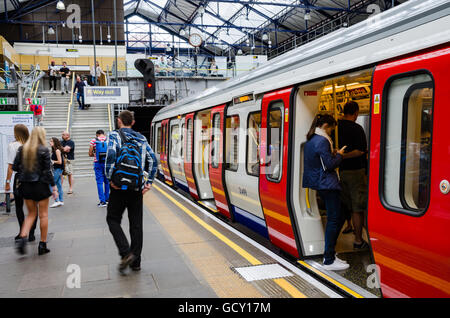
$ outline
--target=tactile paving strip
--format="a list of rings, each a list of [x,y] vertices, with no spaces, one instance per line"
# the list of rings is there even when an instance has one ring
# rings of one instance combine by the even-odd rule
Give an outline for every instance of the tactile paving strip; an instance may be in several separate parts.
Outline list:
[[[244,279],[250,282],[252,281],[268,279],[273,279],[291,276],[293,276],[293,274],[278,264],[264,264],[266,265],[246,266],[247,267],[234,268],[234,270],[240,274]]]

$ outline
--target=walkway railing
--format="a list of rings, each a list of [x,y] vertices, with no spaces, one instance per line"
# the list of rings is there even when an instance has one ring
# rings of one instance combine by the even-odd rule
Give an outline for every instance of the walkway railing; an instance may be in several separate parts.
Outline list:
[[[76,75],[75,72],[73,72],[72,77],[72,84],[70,92],[71,92],[71,98],[68,107],[67,123],[66,130],[70,133],[72,125],[73,115],[73,106],[72,108],[74,95],[73,92],[75,79]]]

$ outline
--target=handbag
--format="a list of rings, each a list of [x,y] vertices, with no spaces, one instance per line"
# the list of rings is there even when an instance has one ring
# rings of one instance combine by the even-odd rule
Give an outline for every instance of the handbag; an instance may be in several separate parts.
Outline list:
[[[68,164],[67,154],[64,154],[63,157],[64,168],[62,174],[63,175],[69,175]]]

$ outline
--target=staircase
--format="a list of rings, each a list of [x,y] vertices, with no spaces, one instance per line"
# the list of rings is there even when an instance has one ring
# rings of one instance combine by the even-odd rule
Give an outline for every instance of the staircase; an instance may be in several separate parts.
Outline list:
[[[68,105],[70,102],[71,94],[66,94],[62,95],[59,91],[54,93],[45,91],[40,94],[40,95],[47,98],[47,104],[44,109],[43,126],[46,130],[47,141],[52,137],[55,137],[61,140],[61,136],[62,132],[66,130],[67,126],[67,117]]]
[[[106,135],[109,131],[108,109],[106,104],[92,104],[88,110],[78,110],[78,104],[75,100],[73,107],[74,107],[71,134],[71,138],[75,143],[75,156],[74,175],[75,177],[88,176],[94,176],[93,163],[94,158],[88,155],[91,139],[96,137],[96,130],[103,129]]]

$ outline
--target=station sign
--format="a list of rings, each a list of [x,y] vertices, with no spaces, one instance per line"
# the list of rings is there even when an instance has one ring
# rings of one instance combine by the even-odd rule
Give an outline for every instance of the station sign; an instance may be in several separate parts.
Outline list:
[[[114,86],[100,87],[92,86],[90,87],[84,87],[84,91],[85,101],[86,104],[129,104],[129,88],[126,86]]]
[[[46,105],[47,103],[47,98],[45,97],[41,98],[25,98],[24,102],[25,102],[26,105]]]
[[[0,105],[17,105],[17,100],[16,98],[8,97],[0,97]]]

